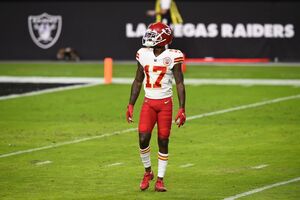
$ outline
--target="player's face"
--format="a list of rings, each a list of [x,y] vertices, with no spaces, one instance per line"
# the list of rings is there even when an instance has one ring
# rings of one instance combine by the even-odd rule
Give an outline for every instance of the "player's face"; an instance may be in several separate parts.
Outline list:
[[[150,29],[148,29],[143,38],[143,45],[149,47],[153,47],[155,46],[163,41],[162,34],[158,34],[157,32]]]

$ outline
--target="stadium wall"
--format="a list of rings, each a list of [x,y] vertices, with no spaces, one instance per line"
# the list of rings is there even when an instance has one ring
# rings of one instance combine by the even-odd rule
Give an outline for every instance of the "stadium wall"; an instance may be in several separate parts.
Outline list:
[[[43,2],[35,1],[31,2],[14,1],[0,3],[0,21],[1,25],[0,40],[0,60],[55,60],[59,48],[71,47],[75,49],[83,60],[98,60],[108,56],[120,60],[134,60],[136,51],[141,47],[141,38],[148,24],[155,19],[145,16],[146,10],[154,8],[154,1],[106,1],[102,2],[92,1],[55,1]],[[175,40],[171,47],[181,49],[190,58],[266,58],[277,61],[300,61],[300,34],[298,33],[300,25],[300,3],[280,1],[254,2],[233,1],[229,2],[205,1],[177,1],[178,6],[184,20],[184,24],[174,27]]]

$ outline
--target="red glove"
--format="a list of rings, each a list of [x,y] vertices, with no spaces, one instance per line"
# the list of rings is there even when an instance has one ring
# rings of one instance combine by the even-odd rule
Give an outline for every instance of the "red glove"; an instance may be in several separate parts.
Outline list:
[[[128,123],[129,123],[133,122],[133,118],[132,120],[133,117],[133,113],[134,107],[132,104],[128,104],[127,108],[126,117]]]
[[[185,123],[186,119],[185,110],[184,108],[180,108],[177,115],[176,114],[175,122],[178,126],[179,127],[183,125]]]

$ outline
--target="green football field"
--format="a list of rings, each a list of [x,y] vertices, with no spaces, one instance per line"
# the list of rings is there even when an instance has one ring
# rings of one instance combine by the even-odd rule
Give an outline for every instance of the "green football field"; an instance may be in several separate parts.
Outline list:
[[[138,136],[136,130],[140,108],[144,93],[142,91],[135,107],[133,124],[126,124],[125,113],[130,91],[130,85],[113,84],[109,85],[100,85],[12,99],[0,100],[0,199],[7,200],[55,200],[102,200],[119,199],[134,200],[147,199],[220,200],[225,198],[247,200],[300,200],[300,87],[293,85],[288,86],[268,85],[186,85],[187,98],[186,105],[187,122],[181,129],[173,125],[170,139],[169,154],[169,162],[165,178],[165,183],[168,190],[165,194],[154,192],[154,181],[152,181],[148,190],[143,192],[139,191],[139,184],[143,174],[143,167],[139,158]],[[185,78],[211,78],[300,80],[300,66],[215,66],[188,66]],[[0,76],[103,77],[103,67],[101,63],[2,63],[0,65]],[[134,77],[135,66],[131,64],[114,64],[114,77]],[[154,173],[157,174],[157,134],[154,128],[151,144],[151,154]],[[174,89],[174,116],[178,107],[176,91]],[[233,198],[239,194],[246,194],[239,197]]]

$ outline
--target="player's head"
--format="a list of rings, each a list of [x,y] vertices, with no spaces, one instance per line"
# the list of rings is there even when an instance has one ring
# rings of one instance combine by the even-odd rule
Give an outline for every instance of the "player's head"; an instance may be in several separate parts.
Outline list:
[[[173,38],[173,34],[171,28],[167,25],[160,22],[156,22],[158,23],[153,23],[149,25],[145,34],[142,39],[142,42],[143,46],[150,47],[163,47],[166,45],[171,44]]]

